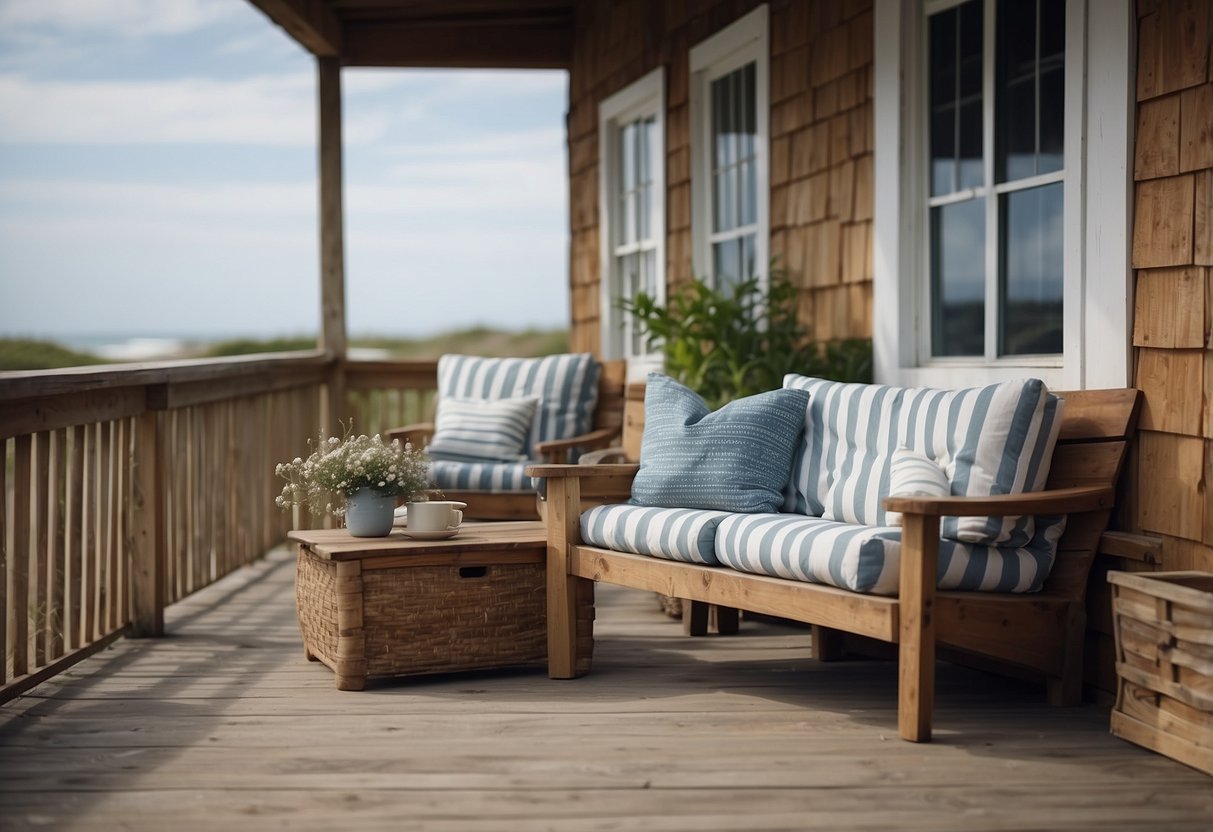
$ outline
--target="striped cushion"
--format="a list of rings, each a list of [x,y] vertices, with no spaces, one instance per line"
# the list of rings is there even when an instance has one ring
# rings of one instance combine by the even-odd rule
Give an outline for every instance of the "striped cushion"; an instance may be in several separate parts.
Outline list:
[[[945,497],[950,495],[950,481],[945,470],[946,461],[939,461],[920,453],[901,447],[894,451],[891,462],[889,496],[912,496]],[[901,525],[902,518],[899,512],[886,511],[886,523],[891,526]]]
[[[650,373],[645,393],[645,420],[639,470],[632,484],[633,504],[674,508],[693,508],[745,512],[774,511],[784,502],[783,492],[802,428],[808,394],[798,390],[777,390],[735,400],[712,413],[699,395],[665,375]]]
[[[492,400],[447,397],[439,400],[435,422],[435,432],[426,450],[431,457],[437,459],[483,461],[521,461],[527,459],[522,450],[529,436],[539,398],[532,396],[523,398]]]
[[[1045,483],[1061,420],[1063,401],[1049,393],[1040,379],[1014,381],[963,390],[906,389],[877,385],[851,384],[788,375],[783,386],[811,392],[805,415],[805,435],[794,465],[789,505],[799,513],[873,526],[889,524],[880,500],[889,494],[892,452],[901,445],[937,459],[945,454],[951,459],[951,494],[958,496],[984,496],[1040,490]],[[1031,517],[943,518],[943,537],[986,545],[1026,546],[1036,531]]]
[[[533,480],[524,473],[529,462],[504,463],[500,462],[477,462],[434,459],[431,466],[431,476],[436,486],[441,489],[490,491],[495,492],[534,492]]]
[[[761,514],[757,515],[732,515],[720,523],[716,543],[716,554],[722,564],[742,571],[829,585],[864,593],[894,595],[898,593],[901,533],[899,528],[865,526],[788,514]],[[992,547],[941,539],[938,557],[938,585],[939,589],[1022,593],[1038,591],[1047,578],[1064,521],[1042,525],[1043,533],[1024,547]]]
[[[597,401],[599,366],[591,354],[549,355],[541,358],[490,358],[446,354],[439,359],[437,375],[439,397],[475,398],[496,400],[533,396],[540,398],[536,415],[524,452],[529,459],[536,459],[535,444],[544,441],[571,438],[589,431]]]
[[[719,511],[644,507],[629,505],[605,505],[593,508],[583,514],[580,523],[582,539],[585,543],[614,550],[654,556],[672,560],[718,566],[714,545],[718,524],[730,514]]]

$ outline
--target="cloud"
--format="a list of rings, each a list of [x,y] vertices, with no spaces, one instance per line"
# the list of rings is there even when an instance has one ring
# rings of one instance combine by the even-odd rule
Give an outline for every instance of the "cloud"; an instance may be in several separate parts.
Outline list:
[[[217,216],[238,227],[255,216],[269,219],[316,216],[316,186],[311,182],[289,183],[234,182],[177,184],[170,183],[99,182],[80,180],[0,180],[0,206],[6,214],[40,217],[49,222],[55,217],[93,217],[111,220],[179,217],[188,221]],[[347,213],[362,219],[395,218],[402,216],[460,218],[478,215],[482,223],[506,224],[515,214],[531,211],[548,212],[558,217],[564,204],[563,181],[558,168],[554,171],[541,166],[483,162],[448,171],[435,171],[436,178],[425,182],[401,184],[355,184],[346,186]]]
[[[198,30],[231,18],[243,11],[234,0],[105,0],[5,0],[0,6],[0,29],[40,28],[55,30],[64,33],[101,33],[126,37],[136,37],[181,34]]]
[[[166,81],[160,80],[85,82],[34,81],[15,74],[0,74],[0,143],[22,143],[132,145],[172,143],[277,146],[314,146],[316,138],[315,79],[311,73],[291,73],[227,80],[192,78]],[[378,139],[388,127],[381,113],[369,113],[346,118],[345,143],[355,145]]]

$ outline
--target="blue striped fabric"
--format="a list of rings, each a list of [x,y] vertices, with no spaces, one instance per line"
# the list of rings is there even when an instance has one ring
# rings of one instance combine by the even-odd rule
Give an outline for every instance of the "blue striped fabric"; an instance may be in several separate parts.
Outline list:
[[[731,515],[720,523],[716,541],[716,554],[721,564],[742,571],[828,585],[863,593],[896,595],[899,588],[901,528],[864,526],[802,516],[782,514]],[[1059,523],[1042,523],[1042,533],[1023,547],[993,547],[941,539],[937,564],[939,589],[1019,593],[1039,591],[1048,575],[1065,518]]]
[[[533,479],[524,473],[529,462],[506,463],[500,462],[475,462],[434,459],[431,465],[431,478],[439,489],[492,491],[497,492],[530,492],[535,490]]]
[[[891,462],[889,496],[912,496],[945,497],[950,495],[950,482],[942,463],[918,452],[902,447],[894,451]],[[900,513],[886,510],[886,523],[891,526],[900,525],[902,521]]]
[[[645,421],[639,469],[632,486],[632,504],[652,506],[751,512],[774,511],[784,502],[783,491],[802,429],[808,394],[798,390],[776,390],[735,400],[712,413],[699,395],[667,376],[655,373],[648,376],[645,399]]]
[[[959,496],[985,496],[1043,489],[1061,421],[1063,401],[1050,393],[1039,379],[1015,381],[962,390],[905,389],[877,385],[847,384],[789,374],[783,386],[811,392],[805,415],[805,433],[794,465],[788,507],[802,514],[872,526],[888,525],[881,500],[889,494],[892,452],[900,445],[937,459],[946,455],[951,461],[951,494]],[[943,518],[943,537],[978,544],[1023,547],[1034,537],[1035,527],[1031,517]]]
[[[473,461],[521,461],[526,459],[523,449],[533,424],[538,398],[532,397],[492,400],[447,397],[439,399],[435,423],[435,431],[426,450],[431,458],[439,459]]]
[[[534,447],[537,442],[571,438],[589,431],[597,401],[599,366],[591,354],[585,353],[548,356],[540,358],[491,358],[450,354],[442,356],[438,363],[438,392],[440,400],[446,397],[488,399],[493,400],[537,396],[539,401],[533,426],[524,451],[529,459],[537,459]]]
[[[615,504],[595,507],[582,514],[580,522],[582,540],[589,545],[686,562],[718,566],[714,546],[718,524],[731,515],[721,511],[645,507]]]

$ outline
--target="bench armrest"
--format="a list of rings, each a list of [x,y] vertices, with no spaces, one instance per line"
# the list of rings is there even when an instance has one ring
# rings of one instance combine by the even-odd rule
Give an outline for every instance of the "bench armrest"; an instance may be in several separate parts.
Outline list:
[[[999,495],[987,497],[951,497],[893,496],[885,498],[883,505],[886,510],[909,514],[938,517],[949,516],[991,516],[1061,514],[1079,513],[1113,508],[1115,491],[1110,486],[1084,486],[1011,495]]]
[[[384,440],[390,443],[392,440],[399,439],[402,443],[409,442],[417,449],[423,449],[433,435],[435,428],[432,422],[412,424],[388,429],[382,433]]]
[[[602,428],[587,433],[562,440],[551,440],[540,442],[535,445],[536,452],[543,457],[546,463],[563,463],[568,461],[568,452],[575,448],[594,449],[607,447],[619,437],[621,428]]]

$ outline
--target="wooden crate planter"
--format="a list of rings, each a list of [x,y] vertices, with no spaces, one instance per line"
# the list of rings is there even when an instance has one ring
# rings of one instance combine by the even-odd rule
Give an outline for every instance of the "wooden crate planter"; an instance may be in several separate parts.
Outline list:
[[[1191,571],[1144,574],[1112,571],[1107,578],[1112,585],[1118,684],[1117,702],[1111,720],[1111,733],[1213,775],[1213,573]]]

